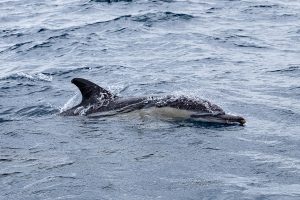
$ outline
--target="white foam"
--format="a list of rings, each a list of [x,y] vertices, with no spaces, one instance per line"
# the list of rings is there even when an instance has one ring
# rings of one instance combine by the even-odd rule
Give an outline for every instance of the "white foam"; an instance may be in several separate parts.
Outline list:
[[[69,109],[70,109],[70,108],[75,106],[77,102],[77,99],[81,96],[79,95],[81,94],[77,93],[67,101],[60,109],[60,113],[61,113]]]
[[[2,79],[15,78],[26,78],[33,81],[45,81],[50,82],[54,79],[53,78],[51,75],[47,75],[42,73],[31,74],[23,72],[18,72],[18,73],[7,76]]]

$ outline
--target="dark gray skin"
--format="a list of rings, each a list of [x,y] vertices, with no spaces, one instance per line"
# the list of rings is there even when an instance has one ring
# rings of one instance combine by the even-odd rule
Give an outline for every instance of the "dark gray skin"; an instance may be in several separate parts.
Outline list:
[[[132,112],[130,111],[145,109],[153,107],[158,108],[168,107],[191,112],[190,119],[199,121],[214,122],[232,124],[236,123],[242,125],[246,123],[245,119],[243,117],[230,115],[226,114],[220,107],[207,101],[199,99],[193,99],[183,96],[177,97],[173,96],[159,97],[145,97],[123,98],[117,97],[112,94],[108,91],[93,83],[85,79],[79,78],[74,78],[71,82],[78,87],[82,95],[82,99],[81,103],[74,107],[61,113],[61,115],[68,116],[80,115],[79,110],[86,108],[84,114],[89,115],[94,113],[98,113],[110,111],[114,111],[114,114]]]

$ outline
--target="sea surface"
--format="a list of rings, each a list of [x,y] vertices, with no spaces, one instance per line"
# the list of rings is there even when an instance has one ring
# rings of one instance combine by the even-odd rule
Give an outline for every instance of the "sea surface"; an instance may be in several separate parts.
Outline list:
[[[134,0],[105,2],[100,0],[0,0],[0,200],[74,199],[91,200],[180,200],[218,199],[300,200],[300,1],[296,0]],[[185,122],[172,122],[149,117],[143,117],[135,113],[99,118],[83,116],[68,117],[60,116],[60,112],[80,102],[81,96],[78,89],[70,82],[75,76],[88,79],[120,96],[182,95],[206,99],[220,106],[227,112],[245,117],[247,121],[246,126],[230,126]]]

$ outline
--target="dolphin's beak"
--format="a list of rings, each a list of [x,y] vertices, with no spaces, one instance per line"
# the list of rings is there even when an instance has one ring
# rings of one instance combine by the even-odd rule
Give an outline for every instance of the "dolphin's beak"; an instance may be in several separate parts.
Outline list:
[[[225,114],[218,117],[223,118],[221,119],[226,120],[226,122],[231,123],[240,123],[238,124],[243,125],[247,122],[246,121],[243,117],[231,115]]]
[[[246,121],[244,118],[240,120],[240,124],[243,125],[247,122]]]

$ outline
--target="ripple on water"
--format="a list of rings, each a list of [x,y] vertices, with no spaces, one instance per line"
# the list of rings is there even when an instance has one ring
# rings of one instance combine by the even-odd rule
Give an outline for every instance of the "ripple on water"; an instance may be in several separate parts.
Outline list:
[[[155,24],[162,23],[166,23],[172,21],[185,21],[190,20],[194,18],[194,16],[187,14],[180,13],[166,12],[156,12],[152,13],[148,13],[137,15],[125,15],[114,18],[110,20],[104,21],[100,21],[89,24],[83,26],[73,27],[69,28],[69,31],[75,31],[79,29],[94,28],[99,26],[100,25],[108,25],[110,24],[114,26],[116,25],[115,22],[119,22],[124,23],[127,21],[129,21],[143,23],[143,25],[150,27],[154,25]]]
[[[0,118],[0,123],[10,122],[14,120],[10,119]]]
[[[29,44],[32,44],[33,42],[34,41],[29,41],[27,42],[23,42],[15,44],[11,46],[4,50],[0,51],[0,55],[2,53],[10,52],[16,50],[18,50],[22,47],[27,46],[28,48]]]
[[[299,199],[300,164],[299,159],[299,123],[300,119],[299,94],[300,61],[299,56],[299,34],[300,4],[295,1],[169,0],[107,0],[37,1],[5,0],[0,2],[0,182],[0,198],[11,199],[169,199]],[[92,80],[122,96],[138,96],[172,94],[211,99],[229,112],[238,113],[246,117],[248,123],[244,127],[202,123],[163,121],[153,117],[143,116],[138,112],[110,117],[67,117],[57,116],[59,106],[64,105],[62,111],[74,105],[82,99],[79,91],[69,82],[74,76]]]
[[[53,108],[50,104],[49,106],[43,105],[39,105],[37,106],[31,106],[23,108],[17,111],[16,112],[15,114],[21,117],[35,117],[48,115],[55,114],[59,111],[58,110],[57,108]]]
[[[108,3],[117,2],[131,2],[134,0],[90,0],[90,2],[104,2]]]
[[[298,65],[291,65],[285,68],[274,70],[268,71],[268,73],[278,74],[281,75],[291,77],[299,77],[300,75],[300,66]]]
[[[190,20],[195,17],[194,16],[187,14],[178,13],[168,12],[159,12],[155,13],[148,13],[141,15],[133,16],[130,18],[134,21],[141,22],[143,22],[145,26],[151,26],[155,23],[162,22],[174,21],[178,21],[183,20],[181,21]]]

